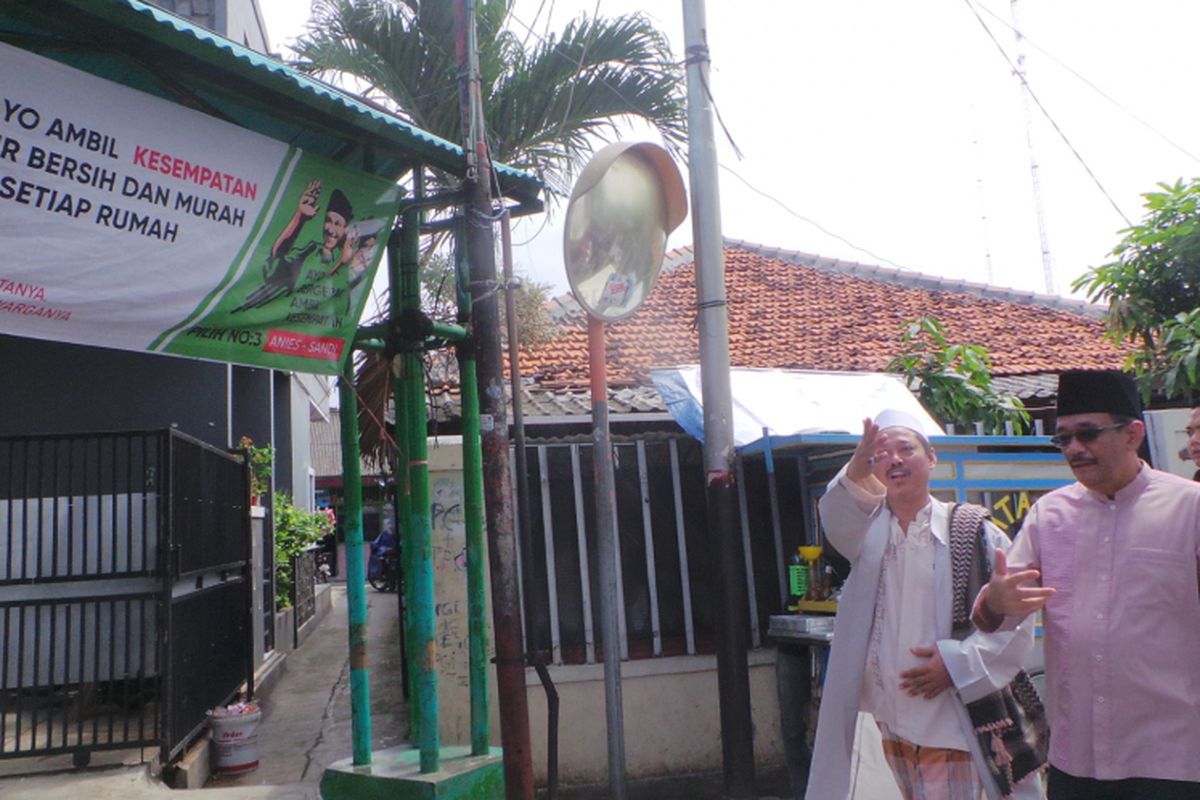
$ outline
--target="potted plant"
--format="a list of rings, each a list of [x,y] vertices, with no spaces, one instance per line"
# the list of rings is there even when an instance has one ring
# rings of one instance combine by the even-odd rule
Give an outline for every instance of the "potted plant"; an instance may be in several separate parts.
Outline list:
[[[259,499],[267,495],[270,490],[270,483],[274,453],[273,444],[262,447],[256,447],[250,437],[242,436],[238,444],[239,449],[243,452],[243,456],[250,467],[251,493],[251,505],[260,505]]]

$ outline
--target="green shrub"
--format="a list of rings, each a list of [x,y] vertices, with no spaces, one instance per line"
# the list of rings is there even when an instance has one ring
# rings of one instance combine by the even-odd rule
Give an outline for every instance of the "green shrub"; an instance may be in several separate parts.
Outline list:
[[[332,531],[333,525],[326,515],[316,512],[309,512],[295,506],[287,493],[275,493],[273,502],[274,525],[275,579],[275,593],[276,609],[282,609],[292,605],[291,597],[294,580],[292,558],[297,555]]]
[[[992,384],[990,355],[983,345],[951,344],[942,323],[933,317],[923,317],[905,324],[900,337],[902,352],[890,361],[887,370],[902,374],[907,386],[918,393],[921,404],[943,425],[950,423],[962,426],[982,423],[985,433],[1004,434],[1005,422],[1011,422],[1016,434],[1029,427],[1030,417],[1020,399],[997,391]]]

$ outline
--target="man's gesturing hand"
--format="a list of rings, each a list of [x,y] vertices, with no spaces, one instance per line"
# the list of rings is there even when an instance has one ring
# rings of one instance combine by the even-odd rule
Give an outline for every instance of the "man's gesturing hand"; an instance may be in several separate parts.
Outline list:
[[[1055,589],[1037,585],[1041,573],[1034,569],[1026,569],[1009,573],[1006,562],[1006,556],[1003,550],[997,549],[995,553],[995,563],[991,579],[986,587],[983,602],[986,610],[996,616],[1009,616],[1021,619],[1042,608],[1048,599],[1055,594]]]
[[[319,179],[313,179],[306,187],[299,200],[297,210],[301,217],[306,220],[316,216],[318,209],[318,202],[321,194],[322,184]]]
[[[869,419],[863,419],[863,433],[857,445],[847,468],[846,477],[861,485],[872,475],[877,458],[883,453],[883,449],[888,440],[887,434],[882,432],[880,428]]]
[[[934,645],[929,647],[913,647],[910,651],[914,656],[930,658],[928,663],[900,673],[900,689],[906,691],[911,696],[922,696],[926,699],[931,699],[952,686],[951,679],[938,650]]]

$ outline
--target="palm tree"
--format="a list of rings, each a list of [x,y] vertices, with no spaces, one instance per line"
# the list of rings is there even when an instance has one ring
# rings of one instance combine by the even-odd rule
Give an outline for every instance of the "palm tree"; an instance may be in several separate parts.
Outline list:
[[[637,118],[653,124],[668,147],[676,150],[685,140],[686,123],[682,70],[673,60],[666,39],[640,12],[613,18],[579,16],[556,34],[513,30],[523,24],[512,17],[508,0],[480,0],[475,8],[485,122],[492,158],[539,175],[553,189],[566,192],[576,169],[603,134],[614,131],[622,119]],[[442,0],[316,0],[306,34],[295,44],[299,69],[325,77],[349,77],[366,88],[365,95],[387,105],[416,126],[454,142],[461,138],[453,4]]]
[[[623,120],[638,119],[653,125],[668,148],[679,152],[686,137],[686,111],[682,66],[673,60],[666,38],[640,13],[611,18],[579,16],[557,33],[537,33],[512,16],[508,0],[478,0],[475,11],[485,125],[492,159],[537,174],[554,194],[567,195],[575,172],[605,133],[614,133]],[[350,86],[418,127],[453,142],[462,139],[453,2],[438,0],[315,0],[306,33],[294,45],[299,70]],[[376,354],[366,355],[355,378],[364,408],[360,411],[361,450],[385,464],[391,461],[386,438],[379,426],[390,391],[387,366]],[[445,266],[437,275],[423,274],[426,298],[438,297],[445,282]],[[427,267],[450,262],[433,256],[436,241],[427,252]],[[441,357],[439,372],[450,369]],[[428,312],[437,315],[436,300]]]

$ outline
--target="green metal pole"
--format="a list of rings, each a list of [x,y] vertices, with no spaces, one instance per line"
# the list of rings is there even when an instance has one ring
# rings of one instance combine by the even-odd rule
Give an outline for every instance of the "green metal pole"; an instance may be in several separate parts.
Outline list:
[[[440,764],[440,742],[434,606],[434,573],[432,555],[432,521],[430,512],[424,388],[423,349],[410,349],[416,343],[409,343],[410,348],[405,354],[410,440],[408,471],[411,491],[410,538],[412,545],[412,571],[408,577],[412,585],[412,605],[409,610],[412,635],[409,666],[414,678],[416,708],[420,721],[416,737],[420,753],[420,772],[427,773],[438,771]],[[407,209],[403,216],[401,266],[401,302],[405,310],[420,309],[419,258],[419,209]]]
[[[462,416],[462,440],[464,503],[467,562],[470,710],[472,756],[488,755],[490,745],[489,738],[485,569],[486,561],[482,453],[480,429],[478,387],[473,349],[466,343],[458,347]],[[466,290],[468,272],[465,268],[465,240],[460,238],[457,244],[459,321],[469,320],[471,299]]]
[[[366,580],[363,555],[362,494],[357,406],[353,385],[353,367],[348,359],[344,374],[338,380],[343,461],[344,521],[349,629],[349,647],[353,756],[354,766],[371,764],[371,723],[368,669]]]

